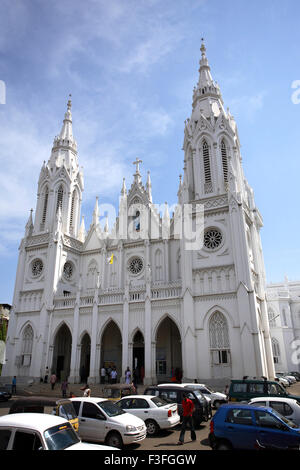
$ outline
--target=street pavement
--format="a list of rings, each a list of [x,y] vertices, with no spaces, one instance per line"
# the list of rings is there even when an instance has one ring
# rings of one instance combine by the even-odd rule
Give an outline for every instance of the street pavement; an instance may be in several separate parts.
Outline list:
[[[196,440],[192,442],[189,429],[186,432],[184,445],[180,446],[177,445],[180,432],[180,425],[177,426],[170,431],[163,430],[153,437],[148,437],[139,443],[126,446],[126,451],[142,451],[146,450],[159,451],[165,450],[170,451],[181,450],[179,451],[211,450],[208,444],[209,425],[210,421],[204,422],[196,430]],[[7,415],[13,400],[18,397],[13,396],[9,401],[0,403],[0,416]],[[300,396],[300,382],[298,382],[287,389],[288,393]]]

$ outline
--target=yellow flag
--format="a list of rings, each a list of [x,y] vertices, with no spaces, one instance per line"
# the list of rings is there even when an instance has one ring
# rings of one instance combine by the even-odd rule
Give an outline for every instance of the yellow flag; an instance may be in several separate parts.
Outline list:
[[[109,264],[113,264],[113,260],[114,256],[113,254],[108,258],[107,259],[107,263]]]

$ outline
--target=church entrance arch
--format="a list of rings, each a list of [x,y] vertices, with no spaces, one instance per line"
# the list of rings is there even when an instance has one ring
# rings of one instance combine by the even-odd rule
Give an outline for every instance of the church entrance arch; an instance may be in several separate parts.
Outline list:
[[[59,329],[55,336],[54,347],[54,352],[53,356],[52,369],[56,374],[57,378],[61,381],[68,378],[70,371],[71,354],[72,338],[71,333],[69,329],[65,323]]]
[[[117,325],[112,319],[107,325],[102,335],[101,346],[101,367],[103,363],[106,368],[115,366],[117,370],[117,381],[119,382],[122,375],[122,338],[119,327]]]
[[[176,324],[171,318],[167,316],[158,327],[156,335],[156,374],[158,382],[169,381],[175,375],[181,379],[182,375],[182,349],[180,332]]]
[[[133,340],[133,358],[132,371],[135,371],[135,375],[137,383],[143,383],[144,373],[144,365],[145,367],[144,358],[144,338],[142,333],[138,330],[135,334]]]
[[[86,383],[89,376],[90,370],[90,357],[91,341],[90,337],[88,333],[85,333],[85,334],[82,339],[81,344],[81,350],[80,371],[80,379],[81,383]]]

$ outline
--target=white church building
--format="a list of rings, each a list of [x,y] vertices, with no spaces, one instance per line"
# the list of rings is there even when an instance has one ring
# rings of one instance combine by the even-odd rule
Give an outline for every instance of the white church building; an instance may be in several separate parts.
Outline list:
[[[166,204],[163,214],[159,212],[152,197],[150,172],[143,183],[139,159],[130,185],[120,182],[120,204],[114,227],[110,232],[107,223],[103,230],[99,223],[99,206],[97,197],[89,231],[85,231],[84,222],[80,217],[84,182],[72,126],[71,100],[68,104],[60,135],[55,137],[49,161],[43,163],[39,178],[35,215],[30,215],[20,246],[14,293],[8,331],[6,355],[7,361],[3,368],[2,376],[37,379],[44,376],[46,368],[68,378],[70,383],[79,383],[84,371],[89,383],[99,383],[101,365],[115,364],[121,382],[126,368],[138,368],[145,385],[169,380],[176,369],[182,371],[183,380],[199,380],[218,384],[232,377],[253,376],[274,377],[275,373],[266,299],[265,273],[260,234],[263,221],[255,202],[253,192],[244,175],[237,126],[229,110],[225,110],[219,86],[212,78],[204,44],[202,44],[198,84],[194,87],[191,116],[186,120],[183,134],[184,174],[179,180],[177,209],[172,213]],[[204,230],[199,244],[188,249],[182,231],[182,219],[175,217],[189,208],[190,223],[195,223],[199,207],[204,209]]]

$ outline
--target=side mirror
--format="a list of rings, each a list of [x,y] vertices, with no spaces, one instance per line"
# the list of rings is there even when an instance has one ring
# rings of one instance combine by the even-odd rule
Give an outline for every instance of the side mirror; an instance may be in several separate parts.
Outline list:
[[[96,419],[102,420],[106,420],[106,418],[101,413],[97,413],[96,415]]]

